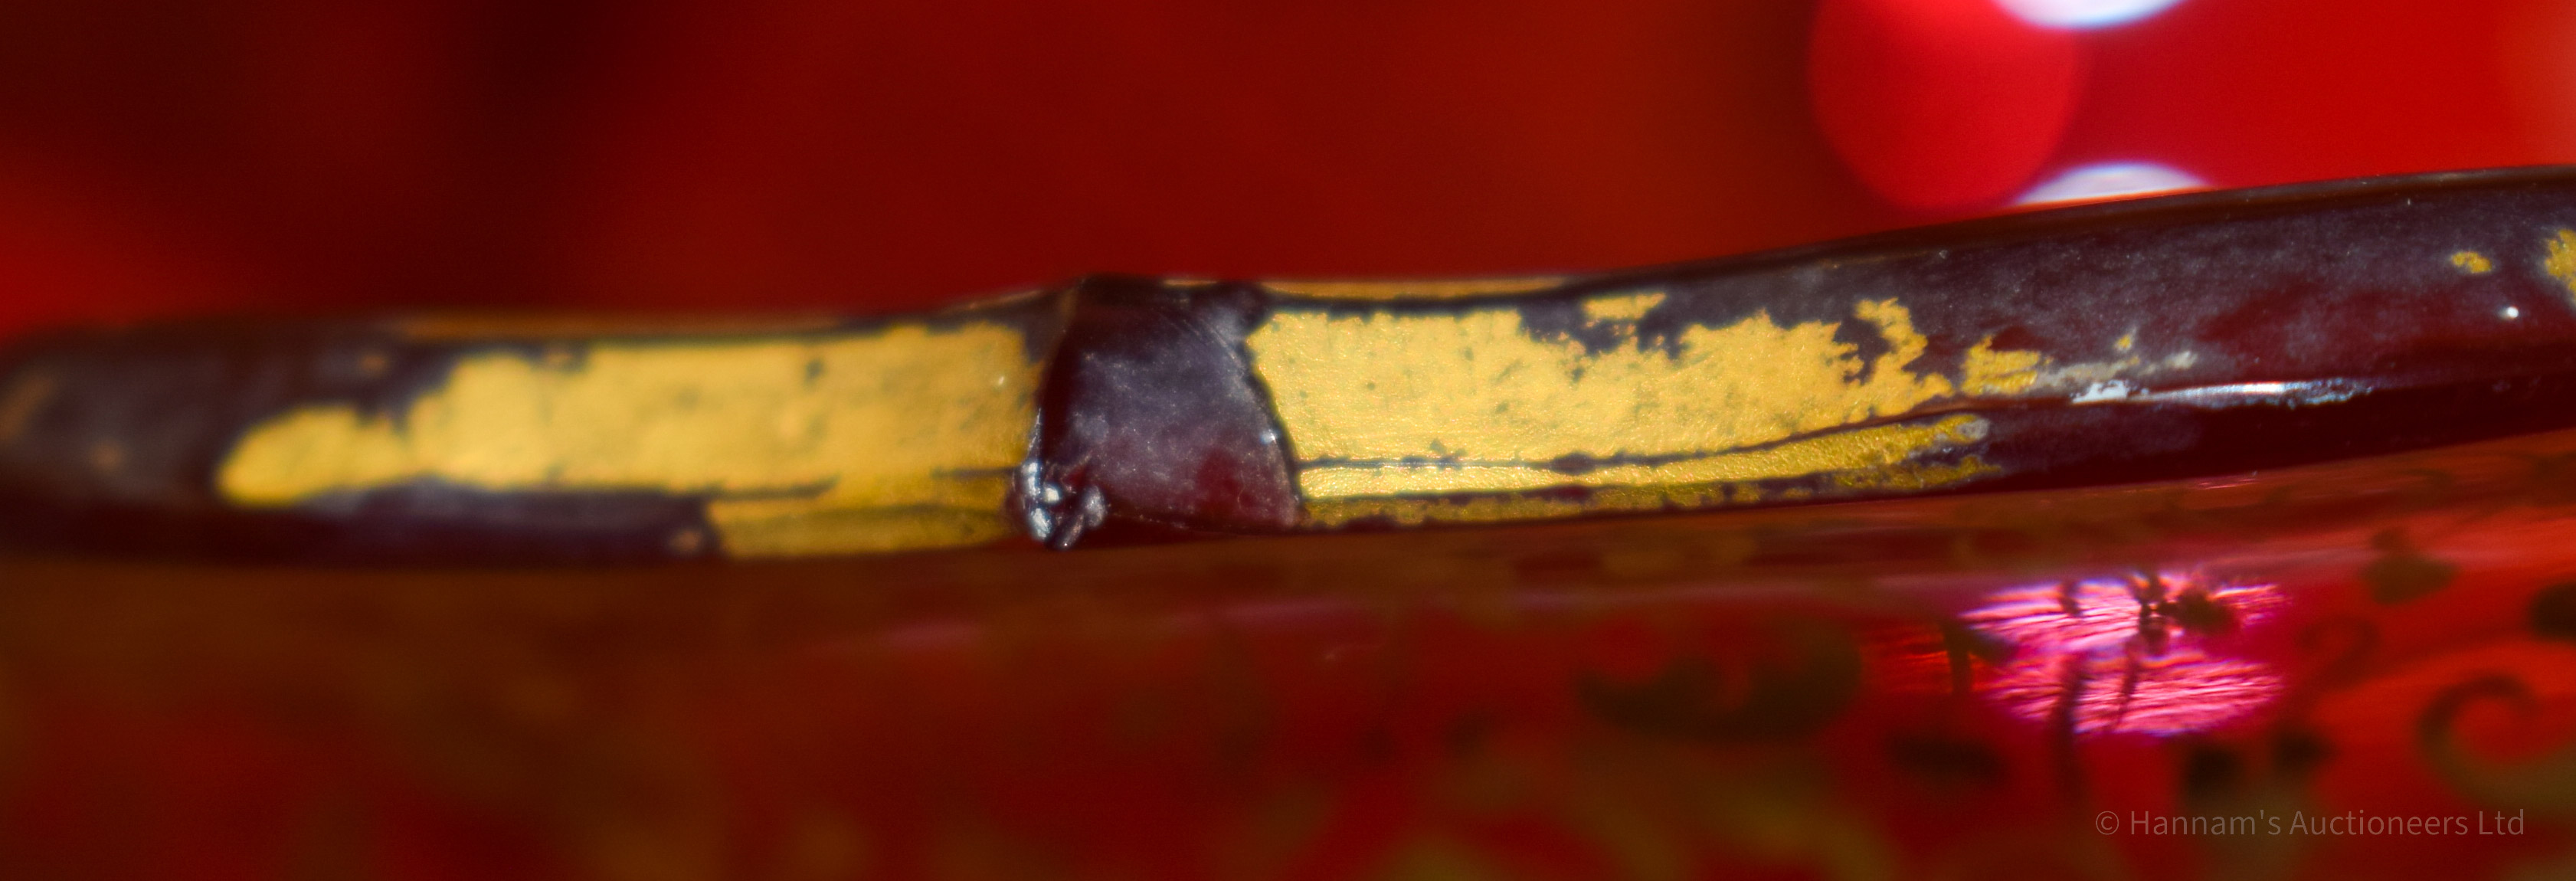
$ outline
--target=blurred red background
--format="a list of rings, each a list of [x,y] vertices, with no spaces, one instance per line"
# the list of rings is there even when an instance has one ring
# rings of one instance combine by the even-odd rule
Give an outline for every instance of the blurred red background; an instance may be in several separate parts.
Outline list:
[[[1016,0],[553,3],[104,0],[0,6],[0,329],[224,310],[480,306],[685,309],[908,309],[1102,269],[1279,276],[1477,274],[1596,268],[1744,251],[1995,210],[2052,176],[2089,162],[2152,161],[2218,186],[2555,160],[2576,152],[2576,13],[2550,1],[2185,0],[2131,21],[2081,30],[2035,26],[1992,0],[1824,0],[1819,4],[1662,0],[1044,4]],[[2119,7],[2123,0],[2012,0],[2029,9]]]
[[[1047,4],[1017,0],[634,2],[96,0],[0,4],[0,330],[234,310],[356,311],[423,306],[691,310],[916,308],[1098,270],[1270,276],[1397,276],[1575,270],[1710,256],[2003,210],[2075,170],[2141,162],[2217,187],[2576,158],[2576,7],[2561,0],[2183,0],[2093,28],[2032,24],[2033,11],[2119,8],[2122,0],[1665,0]],[[625,854],[725,855],[798,838],[787,811],[812,788],[925,825],[907,795],[976,783],[1021,798],[1016,817],[1149,868],[1179,865],[1169,841],[1200,807],[1181,786],[1219,761],[1077,731],[1093,765],[1018,750],[1014,738],[1152,686],[1206,701],[1209,730],[1230,731],[1241,679],[1199,678],[1226,643],[1191,632],[1166,651],[1117,653],[1132,607],[1103,605],[1097,638],[1032,604],[1072,655],[993,673],[977,650],[933,642],[896,668],[837,667],[882,611],[839,570],[745,570],[597,574],[571,587],[431,574],[353,590],[351,576],[138,570],[111,584],[78,569],[1,593],[13,662],[1,675],[0,739],[2,785],[0,865],[59,867],[63,877],[262,878],[299,841],[363,840],[385,878],[537,877],[589,858],[596,877],[705,878]],[[1386,715],[1420,722],[1488,698],[1556,725],[1569,706],[1556,676],[1594,643],[1500,636],[1434,617],[1417,649],[1429,670]],[[1391,735],[1389,771],[1321,748],[1277,762],[1338,786],[1339,809],[1305,876],[1328,877],[1388,850],[1442,736],[1429,722]],[[1285,639],[1280,705],[1360,710],[1288,718],[1318,744],[1374,723],[1377,668],[1355,662],[1320,673]],[[2176,758],[2114,744],[2111,792],[2162,792]],[[2446,866],[2458,854],[2397,841],[2347,851],[2358,868]],[[2356,746],[2352,785],[2433,790],[2431,778],[2383,772]],[[1395,584],[1419,561],[1382,550],[1343,567]],[[754,645],[729,622],[758,612],[788,635]],[[1210,753],[1229,744],[1177,723],[1162,741]],[[1114,788],[1137,766],[1168,774],[1173,790]],[[178,696],[131,698],[108,684],[130,674]],[[1605,626],[1602,646],[1679,653]],[[2389,714],[2379,750],[2401,754],[2407,721]],[[1976,814],[1898,803],[1966,829]],[[915,737],[873,753],[851,731]],[[832,866],[841,825],[808,836]],[[794,582],[757,594],[728,580]],[[879,767],[926,754],[948,766]],[[1195,587],[1247,579],[1216,568]]]

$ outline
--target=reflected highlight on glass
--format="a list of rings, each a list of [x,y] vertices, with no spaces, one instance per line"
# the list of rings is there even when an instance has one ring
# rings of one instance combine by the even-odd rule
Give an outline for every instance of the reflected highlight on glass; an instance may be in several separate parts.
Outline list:
[[[2216,583],[2188,574],[2144,573],[2120,579],[2091,579],[2020,587],[1992,594],[1985,604],[1962,617],[1968,626],[2010,653],[1991,673],[1983,691],[2012,713],[2026,720],[2064,726],[2080,734],[2170,734],[2206,730],[2242,718],[2268,704],[2281,692],[2284,678],[2263,662],[2213,654],[2209,642],[2264,623],[2286,602],[2276,586]]]
[[[2016,201],[2021,205],[2042,205],[2133,197],[2206,188],[2208,184],[2192,174],[2160,164],[2145,162],[2111,162],[2092,164],[2073,168],[2033,188]]]
[[[1995,0],[2007,11],[2026,22],[2044,27],[2068,29],[2093,29],[2127,24],[2153,16],[2176,4],[2177,0]]]

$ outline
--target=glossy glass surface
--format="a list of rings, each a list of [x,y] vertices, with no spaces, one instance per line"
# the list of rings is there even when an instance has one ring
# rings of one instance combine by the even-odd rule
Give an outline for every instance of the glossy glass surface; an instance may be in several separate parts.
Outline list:
[[[471,574],[158,567],[99,561],[7,560],[0,609],[8,780],[0,863],[18,877],[278,877],[316,865],[341,877],[1510,877],[2158,877],[2503,875],[2576,860],[2576,581],[2576,435],[2558,434],[2217,480],[1544,527],[1233,541],[1058,554],[974,552],[809,565]]]

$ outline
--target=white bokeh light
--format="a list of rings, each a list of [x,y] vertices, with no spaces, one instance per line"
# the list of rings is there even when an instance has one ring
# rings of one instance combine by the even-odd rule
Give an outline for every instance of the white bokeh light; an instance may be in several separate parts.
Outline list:
[[[1997,4],[2018,18],[2037,26],[2064,29],[2091,29],[2120,25],[2150,17],[2174,5],[2179,0],[1994,0]]]
[[[2206,188],[2206,182],[2184,171],[2150,162],[2105,162],[2075,167],[2031,189],[2016,201],[2021,205],[2038,205],[2129,197]]]

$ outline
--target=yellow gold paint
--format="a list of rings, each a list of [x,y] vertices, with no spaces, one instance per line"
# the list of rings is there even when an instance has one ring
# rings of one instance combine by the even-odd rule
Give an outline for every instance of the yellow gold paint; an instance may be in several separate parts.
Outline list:
[[[1988,336],[1969,349],[1963,360],[1961,387],[1966,394],[1981,396],[2008,396],[2028,392],[2040,383],[2046,359],[2041,352],[2021,350],[1998,350],[1993,347],[1993,336]]]
[[[1649,312],[1664,301],[1665,296],[1661,291],[1634,294],[1597,297],[1582,302],[1581,307],[1588,321],[1597,323],[1628,322],[1632,323],[1641,319]]]
[[[1463,498],[1416,497],[1380,497],[1316,500],[1306,504],[1306,523],[1331,530],[1362,520],[1381,519],[1405,526],[1418,526],[1427,523],[1481,523],[1564,518],[1590,513],[1609,513],[1625,509],[1613,508],[1599,499],[1578,500],[1507,495],[1488,495]]]
[[[1889,341],[1889,351],[1864,364],[1852,345],[1834,340],[1840,323],[1812,322],[1783,327],[1761,312],[1723,328],[1689,327],[1677,341],[1678,353],[1626,344],[1591,353],[1573,339],[1540,339],[1525,330],[1515,309],[1484,309],[1451,314],[1332,315],[1320,310],[1281,309],[1245,341],[1299,459],[1307,462],[1349,460],[1367,468],[1408,459],[1494,463],[1545,471],[1549,462],[1571,454],[1598,459],[1702,454],[1763,445],[1903,412],[1953,390],[1947,377],[1905,370],[1927,345],[1901,305],[1876,300],[1859,311]],[[1333,466],[1301,468],[1301,484]]]
[[[2571,296],[2576,296],[2576,230],[2559,229],[2551,240],[2547,242],[2547,256],[2544,262],[2545,270],[2569,289]]]
[[[1989,427],[1984,419],[1957,414],[1936,422],[1849,429],[1777,444],[1651,464],[1616,464],[1573,475],[1542,467],[1395,463],[1381,466],[1308,467],[1300,474],[1300,488],[1308,498],[1323,498],[1514,491],[1570,486],[1596,487],[1697,484],[1783,478],[1893,466],[1923,454],[1956,448],[1983,439]]]
[[[2143,379],[2163,371],[2187,369],[2198,361],[2195,352],[2179,351],[2153,362],[2139,355],[2135,331],[2115,340],[2112,347],[2123,355],[2113,360],[2060,363],[2034,350],[1995,349],[1991,335],[1981,340],[1964,355],[1959,386],[1961,395],[1969,397],[2026,397],[2039,394],[2064,394],[2085,391],[2103,383]]]
[[[1887,425],[1928,402],[1960,393],[1949,376],[1907,369],[1929,346],[1902,304],[1892,299],[1856,303],[1852,318],[1872,325],[1888,349],[1866,362],[1852,344],[1836,341],[1842,322],[1778,323],[1762,312],[1723,327],[1689,326],[1668,344],[1640,344],[1633,324],[1664,300],[1661,291],[1599,296],[1581,304],[1597,339],[1605,333],[1618,343],[1595,351],[1578,341],[1533,335],[1513,308],[1476,309],[1457,313],[1340,315],[1295,308],[1277,310],[1245,342],[1298,461],[1297,482],[1311,518],[1322,524],[1369,516],[1515,519],[1573,504],[1590,511],[1626,505],[1704,507],[1753,493],[1755,481],[1884,472],[1877,485],[1963,480],[1974,475],[1922,472],[1925,455],[1964,448],[1982,439],[1988,424],[1973,415]],[[2035,352],[1998,351],[1987,340],[1970,351],[1964,376],[1972,394],[2013,394],[2036,386],[2043,359]],[[1460,502],[1458,495],[1519,493],[1566,486],[1594,489],[1585,502],[1521,497]],[[1449,501],[1385,501],[1408,496],[1449,496]]]
[[[778,340],[603,342],[565,348],[561,358],[500,349],[470,354],[458,362],[442,385],[390,417],[339,404],[302,407],[269,419],[244,434],[218,470],[218,488],[228,501],[249,507],[284,507],[329,495],[431,480],[491,491],[644,491],[708,497],[706,513],[728,555],[779,556],[958,545],[999,537],[1011,531],[1001,512],[1008,471],[1022,458],[1032,424],[1038,367],[1026,357],[1021,332],[993,324],[966,323],[942,330],[908,323],[870,331]]]
[[[2493,263],[2491,259],[2474,250],[2462,250],[2452,254],[2449,259],[2451,265],[2469,274],[2476,275],[2486,274],[2493,270]]]
[[[1885,467],[1839,472],[1833,475],[1833,484],[1838,489],[1848,491],[1888,490],[1919,492],[1955,486],[1984,475],[2000,473],[2002,469],[1974,455],[1967,455],[1954,462],[1942,463],[1896,463]]]
[[[1757,504],[1766,498],[1755,482],[1720,482],[1702,484],[1606,487],[1579,499],[1503,493],[1461,496],[1379,496],[1315,500],[1306,505],[1306,523],[1330,530],[1363,520],[1384,520],[1411,527],[1428,523],[1482,523],[1563,518],[1587,514],[1701,510]],[[1948,463],[1907,462],[1831,474],[1823,497],[1839,497],[1881,490],[1920,491],[1951,487],[2001,470],[1973,455]],[[1772,498],[1782,501],[1809,500],[1820,495],[1805,486],[1781,488]]]
[[[1565,282],[1563,277],[1534,277],[1446,280],[1390,281],[1267,280],[1260,284],[1271,292],[1285,295],[1325,299],[1379,301],[1401,299],[1451,299],[1526,293],[1557,287]]]

